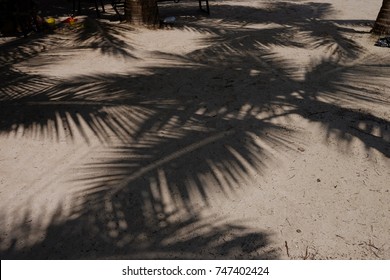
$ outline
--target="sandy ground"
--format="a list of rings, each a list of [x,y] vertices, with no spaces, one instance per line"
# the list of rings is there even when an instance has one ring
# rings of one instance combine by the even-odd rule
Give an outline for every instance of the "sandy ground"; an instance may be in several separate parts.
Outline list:
[[[128,258],[231,259],[390,259],[390,50],[376,47],[369,31],[383,1],[344,0],[278,1],[216,1],[211,1],[211,16],[197,13],[197,2],[161,6],[161,16],[177,16],[176,25],[158,30],[134,29],[118,22],[109,6],[101,19],[79,17],[79,27],[59,29],[52,34],[34,35],[26,39],[1,39],[2,78],[0,82],[0,240],[1,258],[80,259]]]

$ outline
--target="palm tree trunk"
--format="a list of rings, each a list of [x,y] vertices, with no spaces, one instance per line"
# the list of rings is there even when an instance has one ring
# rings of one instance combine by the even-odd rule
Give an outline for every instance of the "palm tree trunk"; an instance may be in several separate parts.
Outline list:
[[[379,13],[374,26],[372,32],[376,34],[383,35],[390,34],[390,0],[383,0],[382,6]]]
[[[136,25],[155,26],[158,22],[159,17],[158,16],[158,8],[156,0],[125,0],[125,17],[126,21],[132,24]]]

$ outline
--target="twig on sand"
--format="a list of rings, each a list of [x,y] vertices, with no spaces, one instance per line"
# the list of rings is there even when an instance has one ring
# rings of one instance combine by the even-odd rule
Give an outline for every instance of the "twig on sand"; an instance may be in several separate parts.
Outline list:
[[[308,246],[306,246],[305,255],[303,259],[304,260],[308,259],[309,256],[308,251]]]
[[[286,240],[285,242],[285,246],[288,258],[289,257],[290,257],[288,245]]]
[[[359,244],[361,247],[361,245],[365,245],[369,247],[370,252],[371,252],[378,258],[380,258],[373,248],[377,250],[379,252],[381,251],[380,248],[376,247],[373,243],[372,245],[371,239],[369,239],[369,242],[367,242],[365,241]]]

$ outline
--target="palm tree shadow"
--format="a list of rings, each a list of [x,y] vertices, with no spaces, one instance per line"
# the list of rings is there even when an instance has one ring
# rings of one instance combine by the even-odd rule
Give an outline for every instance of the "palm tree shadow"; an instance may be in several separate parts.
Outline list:
[[[360,45],[350,38],[350,32],[361,33],[362,31],[349,28],[351,21],[333,21],[325,18],[335,12],[330,3],[295,3],[280,1],[273,3],[268,3],[259,8],[243,6],[221,4],[213,6],[211,19],[217,21],[219,25],[209,25],[209,20],[203,23],[196,20],[186,20],[192,13],[184,12],[181,16],[185,19],[184,23],[178,22],[178,28],[191,29],[195,31],[210,32],[214,34],[218,34],[220,38],[229,38],[229,45],[232,45],[232,38],[236,37],[235,50],[243,48],[242,41],[246,36],[250,38],[252,42],[258,42],[265,46],[298,47],[308,49],[315,49],[321,47],[332,49],[333,53],[341,57],[352,58],[356,58],[363,51]],[[263,32],[254,31],[253,25],[259,24],[263,25]],[[254,48],[257,45],[251,44],[246,45],[244,40],[244,49]],[[212,40],[218,44],[225,43],[223,40],[216,41]],[[229,31],[231,36],[226,36],[225,31]],[[241,17],[245,13],[245,18]],[[237,33],[237,28],[241,31]],[[235,26],[230,29],[229,26]]]
[[[294,5],[290,3],[271,4],[268,10],[238,7],[248,12],[244,25],[272,22],[281,25],[291,24],[293,29],[305,30],[303,44],[294,38],[288,40],[280,27],[263,30],[241,28],[234,31],[222,24],[216,27],[205,26],[198,22],[191,22],[185,27],[213,33],[216,44],[178,59],[190,62],[184,67],[154,67],[149,75],[107,75],[85,76],[60,81],[22,73],[10,67],[7,71],[14,81],[2,86],[1,133],[9,136],[20,130],[42,137],[46,134],[57,137],[66,130],[72,131],[66,136],[73,139],[77,133],[88,143],[92,135],[109,146],[93,155],[96,161],[80,163],[75,169],[76,178],[72,182],[80,191],[74,193],[73,211],[64,222],[61,206],[54,214],[42,239],[27,247],[20,247],[20,243],[34,234],[34,228],[19,227],[9,234],[14,240],[4,242],[2,254],[6,258],[77,258],[196,258],[278,258],[278,252],[270,247],[272,233],[254,231],[238,224],[229,223],[202,216],[202,210],[213,203],[213,195],[219,192],[229,198],[249,189],[241,186],[254,175],[260,174],[278,161],[276,150],[295,150],[299,139],[292,128],[276,124],[275,119],[297,114],[309,120],[322,123],[329,132],[335,130],[340,131],[340,139],[358,138],[368,146],[388,156],[388,121],[364,112],[358,112],[321,101],[321,97],[347,100],[354,105],[363,100],[372,104],[383,104],[383,100],[349,86],[340,86],[351,78],[353,70],[369,76],[371,67],[344,67],[339,62],[324,60],[307,71],[304,82],[293,79],[294,66],[262,47],[267,45],[298,46],[336,43],[343,50],[346,57],[352,59],[360,54],[360,48],[339,34],[328,41],[312,25],[311,18],[315,18],[314,26],[325,25],[324,30],[332,23],[320,21],[321,16],[330,10],[329,6]],[[231,25],[241,19],[232,16],[224,20]],[[323,115],[334,116],[335,112],[349,117],[333,119]],[[79,38],[81,42],[90,36],[88,31]],[[371,134],[379,128],[381,135],[376,138]],[[123,55],[122,51],[111,51],[113,55]],[[336,72],[328,71],[330,67],[340,67]],[[289,18],[285,18],[287,11],[293,11]],[[204,81],[201,88],[196,79]],[[28,224],[25,218],[21,225]],[[121,141],[111,143],[114,138]]]
[[[359,139],[363,142],[367,149],[373,148],[387,157],[390,157],[388,143],[390,138],[389,123],[387,119],[381,114],[379,109],[390,105],[387,95],[383,92],[378,92],[378,88],[386,88],[387,72],[389,65],[385,62],[377,61],[377,58],[370,56],[361,61],[351,65],[343,65],[331,60],[324,60],[317,63],[306,73],[305,81],[305,85],[302,89],[302,100],[300,100],[303,116],[312,121],[321,123],[327,132],[327,137],[333,134],[337,134],[340,141],[351,142],[354,138]],[[371,106],[375,103],[378,107],[376,112],[371,112],[361,109],[362,105]],[[360,77],[371,77],[366,80],[362,81]],[[344,103],[344,107],[340,106],[340,102]]]
[[[271,248],[266,248],[271,234],[255,232],[243,226],[223,223],[222,221],[209,221],[205,218],[200,219],[194,216],[186,218],[174,223],[167,222],[170,216],[165,216],[166,220],[161,219],[155,223],[145,223],[144,214],[140,209],[139,198],[126,196],[112,201],[114,207],[109,215],[102,216],[97,212],[84,213],[76,219],[67,221],[62,223],[57,220],[61,215],[61,209],[54,215],[46,232],[45,238],[26,249],[18,249],[19,244],[16,238],[9,242],[9,246],[1,251],[1,259],[175,259],[224,259],[228,258],[261,259],[274,259],[278,257],[278,252]],[[34,236],[34,228],[26,226],[14,229],[14,236],[18,236],[20,240]],[[127,206],[131,206],[131,209],[122,209]],[[123,210],[127,210],[124,215]]]
[[[168,258],[175,255],[185,258],[206,258],[241,257],[272,258],[276,256],[275,252],[261,253],[267,242],[266,234],[253,232],[243,235],[248,229],[242,226],[224,225],[216,227],[197,217],[198,211],[194,205],[193,191],[199,193],[199,201],[209,204],[208,194],[214,186],[225,192],[232,192],[254,170],[263,168],[262,156],[267,153],[253,139],[277,128],[270,124],[260,122],[249,115],[243,120],[224,120],[217,117],[193,113],[209,103],[207,114],[221,107],[214,102],[208,103],[200,93],[197,104],[184,102],[189,92],[172,104],[163,102],[174,99],[169,94],[155,99],[155,94],[146,97],[137,95],[139,85],[146,84],[155,85],[149,76],[132,78],[138,83],[124,82],[130,77],[106,76],[82,77],[78,80],[61,81],[46,79],[43,84],[41,77],[14,72],[19,83],[3,86],[1,131],[7,135],[23,129],[25,137],[31,136],[40,139],[46,134],[56,138],[67,130],[72,140],[78,132],[87,143],[90,136],[85,131],[84,123],[103,143],[109,142],[111,133],[123,140],[121,145],[108,149],[106,158],[96,155],[100,163],[81,166],[80,174],[75,183],[81,185],[83,189],[80,195],[75,195],[75,200],[81,203],[72,207],[77,218],[66,222],[54,216],[42,242],[27,248],[19,249],[15,244],[34,233],[34,229],[17,229],[10,235],[16,238],[2,253],[7,258],[56,258],[154,257]],[[166,241],[193,226],[203,234],[189,239],[185,235],[182,241]],[[165,209],[164,204],[155,192],[160,193],[165,192],[174,196],[174,211]],[[178,221],[169,219],[178,209],[184,211]],[[229,110],[237,110],[241,101],[234,101]],[[177,109],[178,104],[192,107],[192,111]],[[133,119],[123,118],[126,111],[131,112]],[[269,141],[281,141],[268,135]],[[67,246],[79,241],[79,246]],[[163,180],[167,182],[164,190],[162,184]],[[108,211],[107,203],[112,205]]]
[[[185,102],[190,92],[184,91],[184,96],[176,97],[176,102],[169,103],[174,97],[167,93],[161,97],[161,92],[140,97],[138,86],[145,84],[156,85],[150,76],[134,77],[134,82],[125,82],[129,77],[108,76],[86,77],[66,82],[46,79],[46,84],[38,84],[34,79],[41,81],[40,77],[20,75],[19,80],[25,87],[11,85],[3,88],[2,132],[8,134],[23,129],[25,138],[30,134],[40,139],[45,135],[58,135],[69,126],[71,140],[78,133],[89,143],[89,136],[82,124],[86,124],[89,130],[104,143],[109,142],[111,133],[123,140],[121,145],[111,147],[105,153],[98,152],[95,156],[98,163],[85,165],[76,168],[79,175],[73,183],[81,186],[82,191],[75,195],[75,200],[80,203],[73,206],[75,219],[65,222],[54,216],[42,242],[27,248],[19,249],[15,245],[35,231],[17,229],[10,235],[16,238],[2,254],[9,258],[90,258],[130,257],[167,258],[180,255],[184,258],[276,258],[276,253],[272,251],[262,252],[268,243],[267,234],[252,232],[243,226],[230,224],[217,227],[197,217],[200,208],[196,206],[196,200],[205,207],[210,203],[209,195],[214,189],[234,196],[238,186],[255,172],[260,172],[266,166],[265,157],[270,163],[272,156],[256,142],[256,138],[263,138],[263,142],[286,144],[281,133],[272,134],[279,127],[259,120],[249,114],[242,120],[222,118],[233,111],[237,114],[243,100],[233,100],[219,116],[212,115],[222,104],[207,100],[205,95],[198,91],[198,102]],[[183,232],[188,232],[194,227],[199,235],[189,238],[185,233],[181,241],[169,240]],[[169,203],[162,201],[162,193],[172,196]],[[127,110],[133,114],[133,119],[122,118]],[[177,105],[190,107],[190,111],[178,109]],[[206,113],[194,113],[206,107]],[[80,241],[78,246],[68,246]],[[171,69],[172,73],[176,73],[178,69]],[[166,209],[170,204],[173,209]],[[51,130],[49,123],[53,123]]]

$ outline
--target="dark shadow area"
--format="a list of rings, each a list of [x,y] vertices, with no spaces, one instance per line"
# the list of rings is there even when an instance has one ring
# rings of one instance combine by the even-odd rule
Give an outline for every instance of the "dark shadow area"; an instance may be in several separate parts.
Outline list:
[[[102,259],[106,258],[153,259],[235,259],[278,259],[278,251],[270,248],[271,233],[253,231],[238,224],[226,224],[198,214],[211,203],[210,192],[219,191],[227,197],[249,190],[239,184],[279,163],[277,155],[286,151],[296,150],[299,142],[304,142],[293,128],[276,124],[275,119],[297,115],[322,124],[329,133],[338,132],[339,140],[349,142],[356,137],[370,149],[375,149],[389,158],[389,122],[368,112],[344,108],[337,103],[341,100],[358,107],[359,102],[374,104],[387,104],[388,100],[378,95],[374,88],[364,87],[365,82],[355,80],[363,76],[369,81],[375,77],[386,82],[388,65],[381,62],[370,64],[358,63],[345,66],[340,62],[340,58],[353,60],[362,54],[361,47],[347,37],[334,22],[321,19],[333,10],[330,5],[321,3],[297,4],[278,2],[269,5],[267,9],[258,9],[241,6],[213,5],[211,20],[220,19],[219,25],[189,19],[180,22],[178,27],[212,34],[213,38],[204,40],[207,47],[182,57],[174,56],[184,66],[151,67],[150,74],[80,76],[62,80],[23,72],[14,68],[12,62],[1,68],[9,79],[0,81],[0,135],[11,136],[21,131],[23,136],[41,139],[46,135],[58,140],[61,134],[72,141],[77,136],[87,142],[91,142],[90,135],[109,145],[114,137],[121,141],[94,155],[95,162],[75,166],[77,177],[73,183],[80,186],[81,191],[76,194],[70,219],[63,221],[61,206],[53,217],[43,237],[31,246],[22,247],[23,241],[36,233],[28,224],[29,213],[25,213],[24,222],[10,234],[9,241],[2,241],[1,259]],[[101,50],[102,54],[136,59],[131,54],[132,47],[115,37],[131,29],[96,23],[95,28],[82,30],[74,39],[79,43],[91,40],[86,46]],[[300,65],[294,65],[263,47],[270,45],[314,48],[325,46],[335,47],[335,60],[324,60],[313,64],[302,81],[293,78]],[[38,55],[39,51],[24,51],[8,47],[1,51],[1,59],[13,58],[15,62]],[[275,24],[268,28],[251,28],[250,24]],[[107,38],[108,44],[100,45],[101,38]],[[167,57],[171,55],[159,52],[159,57]],[[244,20],[235,14],[246,14]],[[38,40],[32,43],[40,46]]]
[[[13,0],[2,0],[0,3],[0,35],[7,37],[18,37],[22,36],[26,37],[37,33],[39,34],[48,32],[49,29],[44,19],[46,17],[67,17],[73,15],[73,4],[71,0]],[[91,10],[91,2],[87,0],[87,11]]]
[[[206,11],[206,6],[204,0],[202,4],[202,9],[199,8],[199,1],[197,0],[182,0],[177,3],[173,1],[165,0],[166,1],[162,1],[158,2],[159,12],[161,18],[163,18],[169,16],[195,16],[200,18],[202,16],[208,16],[207,12]]]
[[[21,250],[14,250],[18,244],[16,239],[12,241],[8,249],[1,252],[1,259],[124,259],[275,259],[279,254],[274,250],[261,250],[269,241],[269,235],[264,233],[251,232],[245,227],[223,223],[219,224],[215,220],[208,222],[207,219],[194,217],[182,220],[176,223],[167,222],[169,215],[159,216],[153,221],[144,220],[145,212],[141,211],[143,202],[130,193],[126,193],[112,201],[112,212],[101,215],[93,212],[85,213],[79,218],[62,223],[57,223],[55,215],[48,229],[44,239],[27,249]],[[28,237],[34,234],[34,229],[28,227],[28,220],[26,225],[14,231],[21,237]],[[122,207],[130,207],[135,211],[129,211]],[[193,230],[203,233],[198,236]]]

